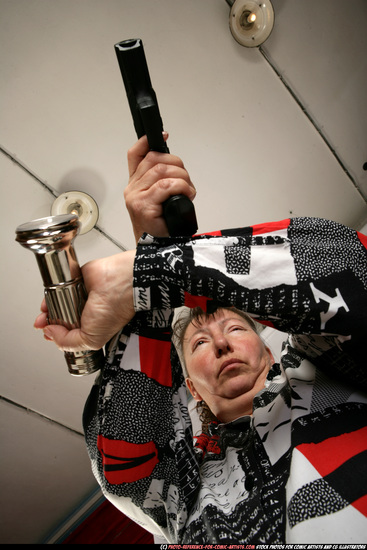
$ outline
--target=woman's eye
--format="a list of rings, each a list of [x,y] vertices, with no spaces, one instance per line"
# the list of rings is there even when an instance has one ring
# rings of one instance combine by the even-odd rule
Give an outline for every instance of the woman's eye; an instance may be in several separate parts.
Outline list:
[[[240,330],[239,331],[245,330],[244,327],[240,326],[233,326],[235,327],[231,327],[230,330],[231,332],[236,331]]]
[[[194,343],[193,347],[193,351],[194,350],[205,342],[204,340],[198,340]]]

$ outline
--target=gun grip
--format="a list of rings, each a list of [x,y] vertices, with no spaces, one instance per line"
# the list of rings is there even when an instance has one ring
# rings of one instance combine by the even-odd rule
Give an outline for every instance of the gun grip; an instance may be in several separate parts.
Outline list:
[[[191,236],[195,234],[198,228],[194,206],[191,200],[184,195],[173,195],[163,203],[163,214],[169,231],[169,235],[173,237],[182,236]]]
[[[192,236],[198,229],[195,210],[193,203],[184,195],[175,195],[166,200],[163,204],[163,215],[165,219],[170,237],[185,236]],[[169,153],[169,149],[162,136],[163,126],[157,103],[151,102],[147,102],[147,104],[141,107],[139,110],[144,129],[145,129],[150,149],[154,151]]]

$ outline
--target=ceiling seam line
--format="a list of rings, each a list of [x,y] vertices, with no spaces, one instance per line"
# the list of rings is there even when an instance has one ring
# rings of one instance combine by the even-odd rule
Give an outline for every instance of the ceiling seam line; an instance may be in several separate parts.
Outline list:
[[[285,87],[310,122],[318,133],[344,172],[350,180],[358,193],[365,203],[367,203],[367,198],[365,198],[358,184],[340,157],[337,153],[335,149],[327,138],[323,133],[321,129],[313,118],[308,112],[306,108],[288,83],[283,76],[278,70],[265,51],[259,46],[259,51]]]
[[[2,146],[0,146],[0,151],[7,157],[13,161],[16,165],[27,173],[41,185],[45,189],[52,194],[53,197],[56,198],[60,195],[46,182],[39,177],[23,163],[14,155],[8,151]],[[127,251],[126,247],[120,243],[105,231],[96,224],[93,229],[95,229],[106,238],[111,241],[111,243],[118,247],[122,251]]]
[[[0,149],[3,154],[9,158],[19,167],[27,173],[34,179],[44,188],[48,191],[56,198],[58,196],[56,192],[49,184],[44,181],[39,177],[23,163],[13,154],[8,151],[2,146],[0,146]]]
[[[14,401],[1,395],[0,396],[0,400],[1,400],[24,411],[35,415],[41,418],[59,426],[79,436],[84,437],[84,433],[74,429],[66,425],[47,416],[21,404]]]
[[[104,236],[106,238],[113,244],[119,248],[120,250],[124,252],[128,250],[127,248],[116,240],[104,230],[99,227],[98,224],[96,224],[93,229],[94,229]]]

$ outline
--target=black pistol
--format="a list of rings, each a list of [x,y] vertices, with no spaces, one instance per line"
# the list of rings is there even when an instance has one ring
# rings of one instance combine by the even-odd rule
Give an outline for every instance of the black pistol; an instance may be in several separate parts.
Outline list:
[[[162,135],[163,125],[159,110],[157,99],[151,83],[149,72],[141,39],[129,39],[115,44],[115,49],[129,104],[135,128],[138,138],[146,134],[151,151],[170,153]],[[176,195],[171,197],[163,203],[163,213],[170,236],[191,236],[196,233],[198,227],[193,203],[185,195]]]

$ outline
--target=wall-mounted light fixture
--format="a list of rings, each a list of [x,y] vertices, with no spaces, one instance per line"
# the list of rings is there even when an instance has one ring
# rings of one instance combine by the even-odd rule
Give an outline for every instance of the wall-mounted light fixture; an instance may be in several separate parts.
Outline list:
[[[71,191],[60,194],[51,206],[51,215],[54,216],[66,214],[74,214],[78,216],[80,224],[80,229],[79,234],[85,234],[95,227],[99,216],[99,211],[96,201],[89,195],[79,191]]]
[[[261,45],[270,36],[274,23],[274,12],[270,0],[254,1],[256,0],[225,0],[231,7],[229,21],[230,30],[233,36],[238,43],[246,47],[256,47]]]

